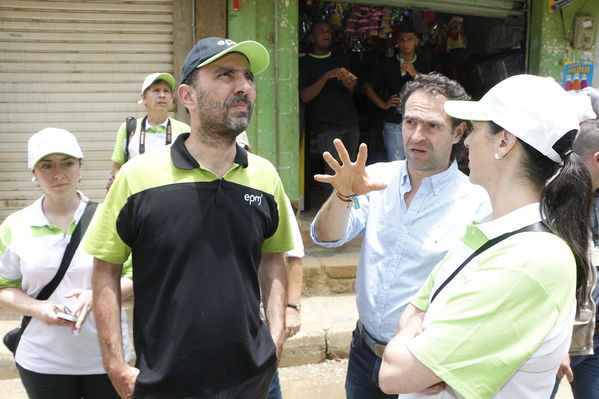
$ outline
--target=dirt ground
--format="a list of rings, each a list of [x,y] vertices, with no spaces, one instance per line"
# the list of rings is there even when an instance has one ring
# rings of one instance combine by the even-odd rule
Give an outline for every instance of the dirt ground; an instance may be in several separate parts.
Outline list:
[[[319,364],[312,364],[300,366],[283,368],[279,369],[280,378],[282,389],[284,399],[312,399],[316,398],[325,399],[345,399],[344,383],[347,364],[347,359],[339,361],[329,360]],[[10,379],[6,380],[0,380],[0,398],[7,399],[27,399],[27,396],[23,388],[19,379]],[[573,399],[567,382],[562,381],[562,385],[558,394],[557,399]]]

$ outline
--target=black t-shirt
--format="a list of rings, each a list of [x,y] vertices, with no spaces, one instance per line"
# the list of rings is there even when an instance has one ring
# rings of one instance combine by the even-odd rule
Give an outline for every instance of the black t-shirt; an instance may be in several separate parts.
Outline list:
[[[358,124],[358,118],[357,111],[353,102],[352,93],[337,79],[329,79],[318,96],[306,104],[306,120],[307,124],[312,131],[320,132],[338,127],[346,127]],[[332,69],[344,66],[343,60],[339,56],[329,53],[329,56],[314,56],[309,54],[301,58],[299,62],[299,66],[300,90],[301,90],[315,83],[323,74]]]
[[[377,64],[373,69],[366,81],[372,85],[383,101],[387,101],[391,95],[398,94],[406,82],[413,79],[407,72],[403,77],[401,74],[401,64],[399,60],[399,56],[395,56],[391,58],[386,58]],[[395,106],[383,111],[383,121],[393,123],[401,123],[402,119]],[[419,73],[429,73],[431,70],[430,64],[425,60],[417,56],[414,62],[415,69]]]

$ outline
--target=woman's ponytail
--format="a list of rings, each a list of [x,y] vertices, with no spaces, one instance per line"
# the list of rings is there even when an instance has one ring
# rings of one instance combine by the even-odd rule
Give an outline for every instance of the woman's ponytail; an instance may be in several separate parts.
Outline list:
[[[570,132],[555,144],[554,148],[561,156],[563,160],[563,165],[545,187],[541,196],[541,211],[545,222],[551,231],[562,238],[570,247],[575,257],[577,268],[577,290],[576,295],[578,308],[581,308],[589,294],[586,282],[589,278],[590,262],[589,256],[590,230],[590,215],[593,197],[591,177],[581,158],[570,149],[575,133]]]

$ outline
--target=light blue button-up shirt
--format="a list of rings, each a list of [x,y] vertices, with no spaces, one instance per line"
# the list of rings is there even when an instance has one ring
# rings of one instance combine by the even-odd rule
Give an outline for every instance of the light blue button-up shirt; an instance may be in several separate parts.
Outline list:
[[[446,171],[424,178],[408,209],[404,195],[412,190],[405,161],[386,162],[367,166],[368,173],[374,181],[381,181],[389,183],[386,189],[359,196],[360,208],[351,210],[345,236],[337,242],[320,242],[316,236],[313,222],[311,226],[311,236],[315,243],[324,247],[338,247],[359,235],[364,234],[356,282],[356,298],[359,317],[369,333],[379,341],[386,342],[395,336],[400,316],[409,301],[416,293],[435,265],[442,260],[446,253],[462,235],[468,223],[488,216],[492,212],[488,196],[484,189],[470,183],[467,176],[460,172],[455,161]]]

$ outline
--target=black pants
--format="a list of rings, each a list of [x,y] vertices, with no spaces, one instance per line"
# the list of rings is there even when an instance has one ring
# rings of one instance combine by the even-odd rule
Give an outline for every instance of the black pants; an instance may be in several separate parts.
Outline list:
[[[46,374],[37,373],[23,368],[17,364],[17,368],[24,386],[30,399],[120,399],[106,374],[84,375],[68,375]]]

